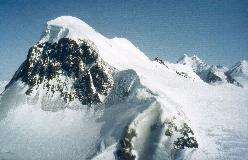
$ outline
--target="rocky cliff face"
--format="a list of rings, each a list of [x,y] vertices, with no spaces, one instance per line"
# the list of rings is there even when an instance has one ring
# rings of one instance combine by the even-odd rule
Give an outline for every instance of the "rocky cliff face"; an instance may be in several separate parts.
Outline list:
[[[105,95],[106,96],[110,90],[113,84],[113,79],[112,75],[114,68],[110,66],[99,57],[97,48],[93,43],[88,40],[80,40],[76,41],[68,38],[61,38],[58,42],[52,43],[47,42],[39,43],[30,48],[28,54],[27,58],[20,67],[6,88],[16,81],[20,80],[29,86],[26,92],[27,95],[37,94],[39,88],[41,87],[52,97],[55,93],[60,95],[66,103],[77,99],[84,105],[88,105],[100,103]]]

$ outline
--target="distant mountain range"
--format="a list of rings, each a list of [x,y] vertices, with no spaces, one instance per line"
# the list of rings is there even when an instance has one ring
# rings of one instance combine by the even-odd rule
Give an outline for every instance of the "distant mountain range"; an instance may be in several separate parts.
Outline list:
[[[239,62],[229,69],[226,67],[219,65],[209,65],[195,55],[191,56],[185,54],[180,58],[178,59],[177,64],[173,64],[175,68],[176,65],[178,67],[176,68],[181,68],[185,72],[181,71],[175,70],[178,74],[185,76],[190,74],[186,72],[190,72],[191,75],[193,71],[196,75],[198,75],[200,79],[207,83],[212,84],[230,83],[240,87],[244,87],[242,83],[246,84],[248,72],[247,73],[248,68],[247,61],[245,60]],[[154,60],[168,67],[171,64],[157,57]],[[183,65],[183,67],[181,66],[179,65]]]

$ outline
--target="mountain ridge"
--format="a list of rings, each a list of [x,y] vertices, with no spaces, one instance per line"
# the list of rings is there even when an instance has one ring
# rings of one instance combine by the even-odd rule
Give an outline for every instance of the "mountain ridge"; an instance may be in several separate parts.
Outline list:
[[[191,56],[191,57],[185,54],[180,58],[179,58],[177,62],[178,64],[182,64],[188,66],[204,81],[211,84],[218,83],[230,83],[240,87],[243,87],[243,85],[234,78],[235,77],[231,75],[230,70],[232,69],[229,69],[226,67],[219,65],[209,65],[203,61],[195,55]],[[245,60],[242,61],[245,62]]]
[[[162,108],[162,103],[156,100],[157,95],[153,91],[149,89],[151,78],[147,79],[141,78],[148,75],[143,70],[150,69],[153,64],[146,56],[127,40],[118,38],[108,39],[98,33],[83,22],[76,18],[72,17],[60,17],[56,19],[48,22],[45,30],[40,41],[29,49],[27,58],[19,68],[7,86],[1,98],[1,105],[5,105],[0,109],[1,117],[5,118],[8,117],[8,110],[14,109],[19,107],[12,104],[20,103],[19,106],[32,106],[34,105],[39,106],[42,111],[49,112],[49,111],[56,112],[64,111],[68,109],[77,111],[93,109],[106,115],[107,109],[114,110],[116,107],[125,105],[123,113],[127,113],[131,110],[135,111],[135,115],[131,114],[127,115],[121,119],[121,128],[119,124],[119,134],[115,135],[117,145],[115,150],[120,154],[117,154],[117,159],[136,159],[143,154],[145,148],[139,149],[143,142],[149,144],[151,139],[166,131],[170,123],[162,124],[166,121],[170,121],[171,118],[178,123],[173,124],[173,128],[182,128],[182,125],[187,124],[187,128],[190,128],[186,119],[179,115],[169,114],[166,120],[163,118],[153,118],[161,110],[168,112]],[[176,134],[176,132],[182,133],[176,129],[173,129],[170,135],[164,136],[172,141],[171,148],[168,148],[168,152],[179,151],[184,148],[197,148],[199,145],[188,145],[193,138],[196,144],[197,142],[192,131],[191,137],[184,138],[183,134]],[[128,146],[126,141],[122,141],[122,133],[126,132],[129,137],[128,129],[131,125],[135,133],[141,127],[147,128],[146,132],[149,136],[132,135],[138,139],[137,144],[130,141]],[[151,116],[148,125],[145,123],[140,126],[133,126],[133,121],[143,121],[146,116]],[[102,129],[106,137],[104,141],[107,141],[115,131],[109,126],[107,132]],[[149,127],[155,123],[164,125],[158,125],[160,132],[150,133]],[[83,155],[86,158],[91,158],[98,152],[97,147],[92,149],[91,153]],[[14,100],[11,104],[9,97],[19,97],[19,102]],[[109,117],[104,118],[109,124],[114,124],[113,120],[108,122]],[[97,146],[104,142],[98,140],[94,143]],[[117,112],[114,116],[116,121],[120,115]],[[135,117],[143,112],[144,116]],[[113,145],[106,142],[103,145]]]
[[[0,158],[7,159],[61,159],[71,159],[75,160],[88,159],[148,160],[181,159],[227,159],[230,155],[236,159],[246,157],[247,153],[240,154],[232,145],[238,146],[240,150],[248,148],[247,139],[247,125],[242,125],[242,121],[247,120],[247,88],[242,88],[226,83],[214,86],[208,85],[197,75],[195,71],[211,71],[215,76],[219,76],[218,71],[225,72],[226,68],[219,66],[210,67],[196,56],[189,58],[184,55],[185,64],[174,64],[158,59],[152,61],[128,40],[121,38],[108,39],[97,32],[84,22],[76,18],[68,16],[64,16],[48,22],[40,40],[29,50],[27,58],[13,77],[6,89],[0,96],[0,150]],[[188,66],[186,59],[190,61]]]

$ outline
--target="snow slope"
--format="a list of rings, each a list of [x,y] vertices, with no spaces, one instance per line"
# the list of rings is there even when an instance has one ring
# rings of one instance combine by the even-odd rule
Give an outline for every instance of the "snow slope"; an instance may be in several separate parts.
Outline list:
[[[247,78],[248,76],[248,62],[245,60],[243,60],[239,62],[233,66],[230,70],[231,73],[230,74],[234,77],[239,77],[244,76],[242,77]]]
[[[205,85],[184,83],[185,84],[175,82],[175,79],[171,79],[167,77],[167,81],[162,81],[166,83],[163,88],[166,92],[166,97],[170,97],[171,101],[176,102],[187,116],[194,131],[200,147],[191,153],[186,155],[183,159],[243,159],[247,156],[248,142],[247,144],[248,136],[247,138],[248,127],[247,122],[248,108],[247,89],[238,88],[227,84],[218,86]]]
[[[78,39],[91,40],[96,46],[99,51],[99,55],[104,61],[117,70],[114,80],[114,85],[103,104],[97,108],[83,106],[75,108],[66,108],[54,112],[42,110],[40,103],[29,103],[29,97],[25,93],[27,86],[20,81],[14,83],[2,94],[0,102],[0,159],[17,159],[33,160],[40,159],[59,159],[64,160],[71,159],[75,160],[84,159],[106,160],[117,159],[119,155],[145,160],[184,159],[243,159],[247,158],[248,142],[248,100],[246,96],[248,92],[247,88],[241,88],[228,84],[213,86],[202,82],[196,74],[183,65],[168,64],[168,68],[156,62],[152,61],[129,41],[123,38],[108,39],[97,32],[84,22],[74,17],[63,16],[48,22],[39,43],[47,42],[55,43],[62,38],[69,38],[79,42]],[[191,135],[197,142],[197,147],[176,146],[175,142],[180,138],[184,139]],[[178,74],[175,70],[182,72],[186,71],[191,78],[186,78]],[[182,130],[186,124],[188,133],[182,137]],[[123,98],[120,93],[128,95]],[[125,146],[120,142],[126,142]]]
[[[238,81],[245,84],[246,85],[247,85],[248,75],[248,62],[245,60],[243,60],[239,62],[232,67],[228,72],[228,74]]]
[[[6,86],[8,82],[3,80],[0,80],[0,93],[2,93],[4,91],[5,87]]]
[[[117,69],[122,70],[132,68],[136,68],[137,65],[144,65],[150,62],[148,58],[128,40],[124,38],[117,38],[109,39],[97,32],[87,24],[79,19],[75,17],[67,16],[62,16],[47,22],[46,28],[41,37],[40,42],[46,42],[44,41],[52,42],[56,42],[62,38],[70,38],[77,41],[79,39],[88,39],[94,42],[99,50],[101,58],[102,58],[109,64]]]
[[[192,71],[198,72],[202,72],[200,71],[206,70],[210,68],[210,66],[204,62],[198,57],[195,55],[194,55],[191,57],[186,54],[185,54],[180,58],[178,59],[177,63],[185,65],[190,67],[194,70]]]

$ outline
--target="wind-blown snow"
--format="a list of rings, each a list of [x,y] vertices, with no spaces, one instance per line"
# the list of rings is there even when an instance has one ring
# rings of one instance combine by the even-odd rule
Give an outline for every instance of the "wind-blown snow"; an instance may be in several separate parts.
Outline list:
[[[241,88],[228,84],[224,84],[217,86],[212,86],[202,81],[183,61],[190,61],[190,66],[197,66],[192,61],[185,56],[182,60],[182,64],[167,64],[169,68],[155,62],[150,61],[146,56],[129,41],[123,38],[118,38],[108,39],[97,32],[84,22],[74,17],[67,16],[63,16],[48,22],[45,30],[39,43],[47,41],[53,43],[64,37],[76,40],[81,39],[88,39],[95,43],[99,51],[99,56],[110,65],[123,72],[124,82],[130,82],[130,90],[130,96],[124,101],[119,100],[101,110],[96,111],[91,108],[85,108],[72,110],[66,109],[55,112],[50,112],[42,110],[39,104],[30,105],[25,103],[25,96],[20,104],[14,102],[12,95],[19,96],[19,93],[11,93],[11,87],[7,95],[2,96],[12,102],[9,111],[0,118],[0,159],[30,159],[34,160],[39,159],[59,159],[64,160],[71,159],[76,160],[82,159],[109,160],[115,158],[114,152],[117,150],[117,144],[122,136],[124,129],[128,126],[136,130],[138,136],[133,140],[134,146],[133,152],[143,159],[156,160],[172,159],[168,156],[172,147],[167,145],[163,132],[158,132],[150,133],[150,126],[158,120],[162,120],[171,117],[175,117],[188,123],[194,132],[199,145],[198,149],[185,149],[172,158],[179,159],[243,159],[247,158],[248,142],[248,100],[247,96],[248,92],[248,88]],[[182,77],[173,71],[187,72],[190,78]],[[192,59],[203,67],[209,67],[199,60],[195,55]],[[0,103],[0,107],[5,108],[5,104]],[[149,156],[149,151],[154,154]],[[130,77],[137,74],[137,77]]]
[[[47,41],[53,43],[58,41],[59,39],[64,38],[71,38],[76,40],[79,38],[91,39],[95,37],[99,37],[100,35],[92,28],[87,24],[79,19],[75,17],[67,16],[63,16],[47,22],[47,25],[45,30],[43,33],[40,41],[44,42]]]

